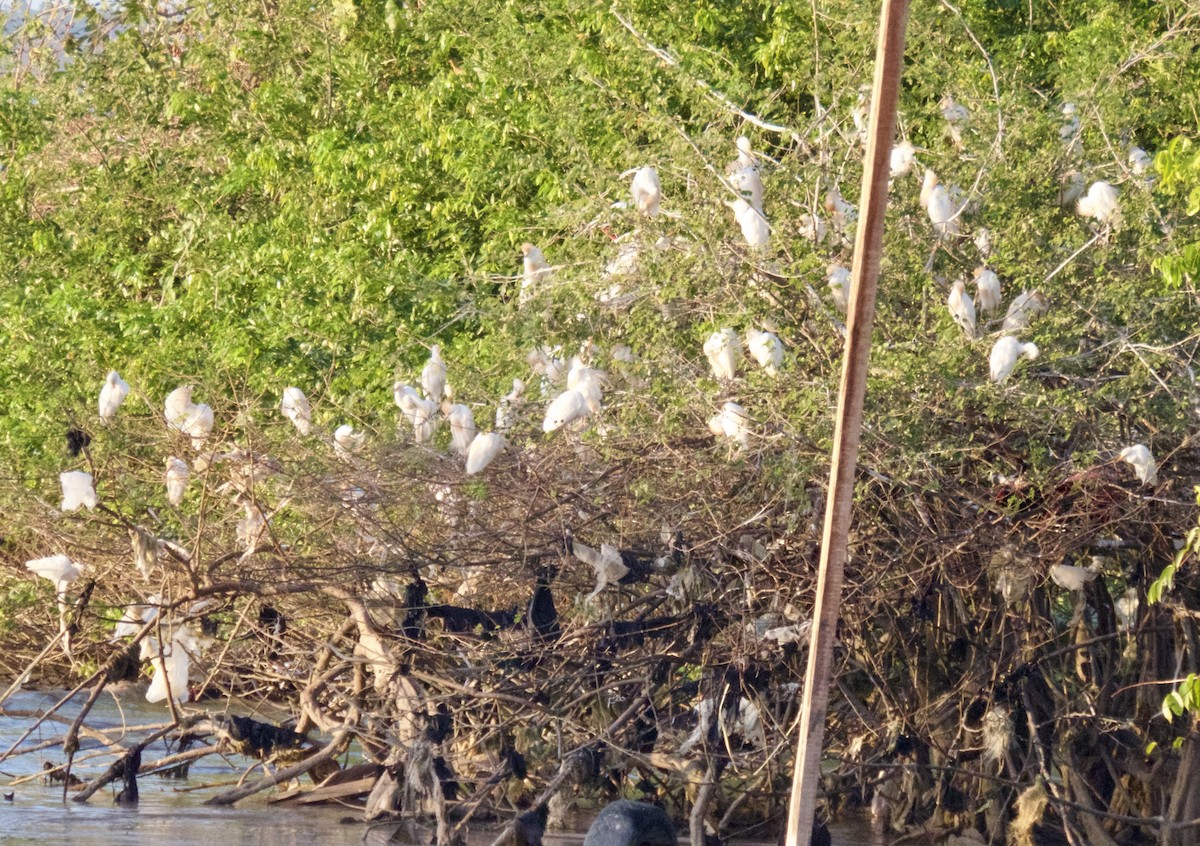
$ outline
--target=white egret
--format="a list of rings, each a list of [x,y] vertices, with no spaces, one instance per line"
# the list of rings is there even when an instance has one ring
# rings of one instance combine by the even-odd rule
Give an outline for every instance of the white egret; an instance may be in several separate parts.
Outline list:
[[[437,404],[433,399],[422,400],[416,398],[413,402],[414,410],[412,418],[414,431],[414,438],[417,443],[424,444],[431,442],[436,433],[438,421],[437,413],[439,409]]]
[[[523,396],[526,384],[519,378],[513,378],[512,390],[501,399],[497,407],[495,421],[495,428],[499,431],[507,431],[514,421],[516,413],[523,403]]]
[[[740,343],[735,330],[726,327],[716,331],[706,340],[703,346],[703,350],[717,381],[732,381],[736,376],[737,365],[741,356]]]
[[[865,148],[869,135],[869,123],[871,86],[865,85],[860,87],[855,104],[850,113],[852,122],[855,127],[860,142]]]
[[[188,626],[179,626],[173,633],[169,641],[162,645],[161,658],[158,648],[153,648],[150,658],[154,673],[145,697],[148,702],[155,703],[166,700],[168,696],[178,702],[188,702],[191,696],[187,686],[190,667],[189,651],[198,651],[200,647],[200,640]]]
[[[366,432],[356,432],[350,424],[343,424],[334,431],[333,438],[333,446],[335,455],[340,459],[347,460],[360,452],[365,444]]]
[[[109,642],[114,642],[123,637],[133,636],[146,623],[154,619],[157,615],[157,608],[151,605],[131,604],[126,607],[121,618],[115,624],[112,636],[110,637]]]
[[[311,407],[309,401],[301,389],[289,386],[284,389],[280,407],[282,412],[294,425],[301,435],[307,436],[311,430]]]
[[[118,372],[114,370],[109,372],[105,383],[100,392],[98,404],[99,416],[104,423],[110,423],[128,394],[130,389],[129,385],[121,378]]]
[[[800,236],[817,244],[823,242],[828,232],[825,222],[819,215],[808,213],[803,213],[796,218],[797,231]]]
[[[840,232],[844,232],[847,227],[857,221],[858,217],[857,207],[849,203],[842,197],[839,187],[835,185],[826,192],[824,208],[829,215],[835,229]]]
[[[1000,383],[1006,380],[1011,374],[1019,358],[1023,356],[1031,361],[1036,360],[1039,355],[1039,348],[1033,342],[1022,342],[1011,336],[1006,336],[999,339],[994,345],[990,353],[990,377],[993,382]]]
[[[1076,204],[1076,210],[1079,215],[1085,217],[1090,217],[1101,223],[1112,223],[1119,214],[1118,190],[1107,181],[1097,181],[1090,186],[1086,195],[1080,198]]]
[[[559,394],[551,403],[546,411],[542,426],[544,433],[550,433],[573,422],[587,417],[591,412],[587,398],[579,391],[571,389]]]
[[[752,151],[750,139],[742,135],[736,142],[738,153],[737,158],[726,169],[730,185],[740,196],[761,212],[763,205],[764,188],[756,159]]]
[[[519,302],[523,304],[536,293],[534,288],[551,276],[551,267],[540,249],[529,242],[525,242],[520,247],[523,258],[523,274],[519,297]]]
[[[837,309],[843,314],[847,313],[851,289],[851,270],[843,266],[835,263],[829,265],[827,269],[826,281]]]
[[[651,166],[643,166],[635,172],[631,185],[631,191],[635,205],[641,213],[652,219],[659,215],[662,192],[659,176],[655,168]]]
[[[603,396],[603,388],[607,378],[607,373],[597,369],[585,366],[578,356],[572,358],[571,366],[567,376],[567,388],[578,392],[584,396],[592,413],[598,412]]]
[[[181,426],[181,431],[190,436],[193,448],[200,451],[210,434],[214,424],[214,416],[212,408],[205,404],[195,404],[190,407],[188,414]]]
[[[440,346],[434,343],[431,347],[430,359],[425,364],[421,374],[421,384],[427,398],[437,404],[441,404],[446,387],[447,373],[446,365],[440,354]]]
[[[191,398],[194,386],[188,385],[182,385],[173,390],[166,398],[164,406],[164,414],[168,427],[182,431],[182,425],[192,406]]]
[[[749,247],[753,249],[765,248],[769,240],[770,228],[763,214],[746,200],[740,197],[733,201],[726,201],[725,204],[733,211],[736,221],[740,227],[744,238]]]
[[[961,148],[963,127],[969,119],[970,113],[966,107],[956,102],[950,95],[946,95],[939,102],[941,113],[947,124],[947,131],[955,145]]]
[[[467,456],[477,431],[473,415],[469,407],[463,404],[455,404],[443,403],[442,412],[448,418],[451,434],[451,445],[453,450],[461,456]]]
[[[91,474],[83,471],[68,471],[60,474],[60,481],[63,497],[60,508],[65,512],[77,511],[81,506],[90,510],[95,508],[98,503],[98,498],[93,486],[93,478]]]
[[[247,501],[244,505],[244,518],[236,524],[237,541],[245,550],[247,554],[251,554],[255,551],[268,523],[260,508]]]
[[[623,562],[620,552],[614,545],[603,543],[599,550],[574,541],[571,545],[572,552],[577,559],[593,568],[596,579],[596,585],[592,592],[586,597],[586,601],[592,601],[608,585],[618,583],[629,571]]]
[[[746,342],[747,348],[754,359],[766,372],[771,377],[777,376],[783,360],[783,346],[778,336],[771,332],[760,331],[752,327],[746,331]]]
[[[466,455],[465,471],[467,475],[474,475],[484,470],[505,447],[505,438],[501,433],[491,432],[478,435],[473,439]]]
[[[912,170],[915,160],[916,149],[910,141],[905,140],[893,146],[890,156],[890,178],[901,176],[908,175]]]
[[[720,413],[709,418],[707,422],[709,430],[714,436],[728,438],[743,447],[748,446],[750,430],[750,421],[749,416],[744,407],[737,403],[731,401],[725,403]]]
[[[1024,291],[1013,300],[1008,309],[1002,325],[1002,331],[1019,331],[1027,327],[1032,318],[1045,313],[1049,308],[1049,303],[1046,297],[1038,290]]]
[[[182,501],[190,476],[188,465],[185,461],[177,457],[168,457],[165,461],[165,482],[167,490],[168,500],[171,505],[178,506]]]
[[[997,310],[1001,302],[1001,284],[999,278],[995,273],[984,266],[978,266],[974,272],[974,281],[977,288],[977,297],[976,304],[981,312],[987,312]]]
[[[978,230],[974,239],[974,243],[980,254],[985,259],[990,257],[992,250],[991,231],[985,227],[978,228]]]
[[[965,283],[961,280],[956,280],[952,285],[947,301],[947,305],[953,319],[963,330],[969,340],[973,340],[976,332],[976,315],[974,302],[970,295],[965,291]]]
[[[1070,591],[1083,591],[1087,584],[1095,580],[1099,573],[1099,569],[1095,561],[1091,566],[1087,567],[1065,564],[1057,564],[1050,566],[1049,575],[1056,585]]]
[[[1148,447],[1143,444],[1137,444],[1124,448],[1118,457],[1132,466],[1138,479],[1143,485],[1152,486],[1157,485],[1157,464]]]
[[[1077,170],[1071,170],[1062,176],[1059,181],[1060,185],[1057,196],[1058,204],[1065,208],[1074,207],[1083,195],[1086,187],[1086,181],[1082,173]]]
[[[56,602],[59,614],[60,631],[63,641],[63,650],[68,658],[72,658],[70,633],[67,626],[68,606],[66,600],[66,594],[70,585],[81,576],[86,566],[73,561],[63,553],[28,561],[25,566],[31,572],[54,583],[56,594]]]
[[[1135,146],[1130,149],[1128,157],[1128,163],[1133,174],[1140,177],[1146,175],[1153,165],[1153,158],[1141,147]]]
[[[1136,587],[1130,586],[1122,596],[1114,601],[1114,610],[1118,619],[1120,629],[1126,631],[1130,630],[1136,625],[1139,602]]]
[[[1068,102],[1061,107],[1062,123],[1059,129],[1060,139],[1070,148],[1075,145],[1077,134],[1080,128],[1080,121],[1076,104]]]
[[[927,212],[928,216],[939,239],[947,240],[959,236],[960,224],[958,216],[960,209],[945,186],[939,183],[938,178],[932,169],[926,169],[920,199]]]

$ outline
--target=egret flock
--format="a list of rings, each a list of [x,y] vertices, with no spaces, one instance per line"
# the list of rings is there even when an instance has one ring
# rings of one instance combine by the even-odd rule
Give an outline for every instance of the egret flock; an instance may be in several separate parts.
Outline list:
[[[559,430],[580,431],[601,411],[610,375],[588,364],[589,345],[572,357],[549,345],[533,348],[525,358],[533,376],[512,379],[512,389],[496,402],[492,431],[482,431],[470,405],[455,401],[449,369],[438,344],[433,344],[413,386],[397,379],[391,390],[403,424],[411,428],[414,443],[431,446],[443,420],[449,427],[451,450],[468,476],[483,473],[508,446],[507,434],[530,399],[525,394],[531,378],[539,380],[546,401],[541,428],[546,437]],[[181,384],[165,397],[162,416],[168,429],[184,434],[196,454],[191,462],[178,455],[164,456],[166,501],[173,507],[184,502],[192,471],[201,471],[218,458],[204,449],[215,425],[213,408],[193,401],[193,386]],[[761,160],[745,136],[736,140],[736,157],[724,170],[725,204],[752,255],[764,255],[773,231],[765,212]],[[744,354],[770,377],[784,377],[786,341],[768,327],[745,327],[742,336],[726,325],[711,332],[700,350],[721,387],[736,382]],[[933,170],[919,163],[920,148],[903,139],[891,149],[891,182],[916,174],[921,179],[920,200],[936,243],[963,238],[963,218],[972,208],[958,187],[944,184]],[[951,281],[946,304],[951,317],[971,342],[985,335],[982,319],[1003,307],[1000,277],[987,266],[992,234],[981,228],[973,238],[982,261],[971,278]],[[1037,361],[1038,345],[1016,337],[1049,308],[1048,299],[1035,288],[1018,292],[1005,312],[989,355],[989,379],[998,385],[1014,377],[1020,360]],[[180,624],[159,640],[146,638],[142,657],[152,661],[156,672],[147,698],[153,701],[186,696],[187,656],[203,643],[193,628]],[[1102,180],[1085,187],[1082,175],[1074,170],[1063,181],[1057,201],[1103,227],[1113,227],[1120,219],[1119,189]],[[827,189],[822,207],[829,221],[806,211],[795,220],[801,233],[819,244],[831,232],[844,240],[858,213],[835,186]],[[64,649],[70,656],[66,592],[87,568],[61,552],[26,562],[30,572],[55,584]],[[728,399],[707,422],[708,430],[735,450],[748,448],[753,434],[753,415],[744,405]],[[647,164],[631,171],[630,193],[636,213],[650,219],[669,214],[659,173]],[[522,305],[537,296],[555,271],[538,245],[522,243],[518,300]],[[574,555],[595,568],[598,583],[592,597],[625,574],[619,551],[608,543],[596,549],[575,542]],[[99,501],[91,473],[69,470],[61,474],[62,512],[96,508]],[[301,387],[284,387],[278,409],[303,438],[314,435],[312,405]],[[100,388],[98,414],[103,425],[112,425],[131,388],[114,370]],[[838,312],[846,313],[851,296],[852,270],[835,262],[828,265],[825,279],[830,300]],[[347,423],[335,428],[328,442],[336,458],[349,462],[364,449],[368,437]],[[1147,446],[1139,444],[1124,448],[1116,458],[1129,464],[1142,485],[1156,485],[1157,467]],[[243,495],[245,517],[238,525],[238,538],[250,553],[260,540],[269,518]],[[971,112],[948,96],[939,103],[947,137],[959,148]],[[626,242],[604,272],[605,279],[617,279],[637,266],[637,243]],[[118,637],[154,620],[156,605],[131,605],[117,627]],[[1076,107],[1065,104],[1060,135],[1069,149],[1076,149],[1079,127]],[[1077,568],[1051,572],[1055,582],[1075,587],[1096,574]],[[1144,179],[1151,162],[1146,151],[1133,147],[1127,160],[1132,174]],[[637,359],[633,350],[623,344],[611,350],[613,366],[621,369]],[[865,93],[851,115],[865,140]],[[614,284],[604,296],[621,297],[620,284]],[[147,557],[156,555],[157,545],[144,542]],[[253,462],[245,486],[259,478]]]

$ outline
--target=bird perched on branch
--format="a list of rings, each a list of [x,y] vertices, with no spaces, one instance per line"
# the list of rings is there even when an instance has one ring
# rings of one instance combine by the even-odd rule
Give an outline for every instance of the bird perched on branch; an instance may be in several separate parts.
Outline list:
[[[1023,356],[1031,361],[1036,360],[1039,354],[1039,348],[1033,342],[1021,342],[1016,337],[1007,336],[998,340],[994,345],[990,354],[990,375],[993,382],[1000,383],[1006,380],[1011,374],[1019,358]]]
[[[727,327],[715,331],[704,343],[703,350],[715,377],[719,381],[732,381],[736,376],[737,365],[741,355],[740,344],[736,331]]]
[[[1154,486],[1157,482],[1157,464],[1148,447],[1143,444],[1136,444],[1123,449],[1119,456],[1120,460],[1124,461],[1132,466],[1138,479],[1143,485]]]
[[[1099,573],[1098,562],[1094,561],[1088,568],[1059,563],[1051,566],[1049,573],[1051,578],[1058,586],[1070,591],[1082,591],[1087,584],[1095,580]]]
[[[777,376],[783,360],[783,346],[779,338],[773,333],[765,331],[760,331],[752,327],[746,331],[746,345],[750,354],[769,376]]]
[[[623,561],[620,551],[612,544],[604,543],[597,549],[575,541],[568,537],[567,541],[573,555],[582,562],[592,567],[596,578],[596,585],[592,592],[586,597],[586,601],[590,602],[609,585],[618,583],[629,571]]]
[[[910,141],[904,140],[893,146],[890,156],[890,177],[894,179],[895,177],[908,175],[911,171],[916,160],[915,156],[917,149]]]
[[[435,344],[430,347],[430,357],[424,366],[421,375],[421,384],[427,398],[437,404],[441,404],[446,387],[447,371],[445,363],[441,356],[439,345]]]
[[[60,480],[63,497],[60,508],[65,512],[77,511],[81,506],[90,510],[95,508],[98,503],[98,499],[93,486],[93,478],[91,474],[83,471],[68,471],[60,474]]]
[[[763,208],[764,189],[757,161],[752,151],[750,139],[742,135],[735,141],[738,152],[737,158],[727,166],[726,171],[731,187],[754,208],[761,212]]]
[[[763,213],[744,199],[740,198],[725,203],[733,212],[747,244],[750,248],[755,250],[765,248],[769,240],[770,234],[770,228]]]
[[[643,166],[635,172],[631,185],[631,191],[635,205],[641,213],[652,219],[659,215],[662,192],[659,176],[655,168],[650,166]]]
[[[1027,327],[1032,318],[1045,313],[1049,307],[1049,303],[1046,297],[1038,290],[1023,292],[1015,298],[1009,307],[1002,325],[1002,331],[1019,331]]]
[[[921,204],[925,208],[938,238],[942,240],[948,240],[958,236],[960,231],[960,222],[958,216],[960,207],[951,196],[950,191],[940,183],[936,174],[932,169],[926,169],[920,197]]]
[[[1107,224],[1115,222],[1119,215],[1119,209],[1118,190],[1107,181],[1097,181],[1090,186],[1086,195],[1080,198],[1076,203],[1076,211],[1080,216],[1093,218],[1101,223]]]
[[[586,418],[592,412],[587,399],[578,390],[570,389],[561,393],[551,402],[546,411],[543,422],[543,432],[549,433],[574,422]]]
[[[747,446],[749,441],[750,427],[750,418],[745,408],[738,403],[730,401],[724,404],[720,413],[709,418],[707,425],[710,431],[714,436],[727,438],[741,447]]]
[[[498,404],[495,417],[495,428],[499,431],[507,431],[514,421],[516,414],[523,402],[523,396],[526,384],[519,378],[514,378],[512,384],[512,390],[501,399]]]
[[[491,432],[478,435],[471,441],[466,458],[465,471],[467,475],[474,475],[486,468],[505,447],[505,438],[501,433]]]
[[[949,95],[945,95],[939,102],[941,113],[947,124],[947,133],[957,147],[962,148],[963,144],[963,129],[970,118],[970,112],[966,107],[958,103]]]
[[[847,313],[851,289],[851,270],[837,263],[828,265],[826,280],[828,286],[836,308],[843,314]]]
[[[462,456],[467,456],[477,432],[476,425],[470,408],[463,404],[452,404],[445,402],[442,406],[442,412],[448,418],[451,434],[451,444],[453,451]]]
[[[63,649],[68,659],[72,658],[70,633],[68,627],[66,594],[70,585],[80,577],[86,568],[83,564],[77,563],[63,553],[26,561],[26,569],[42,578],[49,580],[55,585],[56,601],[59,613],[60,630],[63,640]]]
[[[523,304],[536,293],[536,287],[550,278],[552,271],[541,249],[526,241],[520,247],[523,265],[523,273],[519,296],[519,303]]]
[[[366,432],[356,432],[350,424],[343,424],[336,429],[333,434],[333,446],[335,455],[342,460],[348,460],[359,453],[365,444],[366,438]]]
[[[168,457],[165,462],[165,481],[169,503],[174,506],[178,506],[182,501],[189,479],[190,473],[187,463],[178,457]]]
[[[301,389],[289,386],[284,389],[280,407],[282,412],[303,436],[307,436],[311,430],[311,407],[309,401]]]
[[[99,416],[104,423],[110,423],[128,394],[130,389],[128,383],[121,379],[117,371],[113,370],[108,373],[105,383],[100,392],[98,403]]]
[[[974,301],[965,290],[965,283],[961,280],[956,280],[952,285],[947,302],[948,308],[954,320],[963,330],[969,340],[973,340],[976,332],[976,317]]]
[[[1000,281],[998,275],[984,266],[978,266],[974,272],[974,279],[977,289],[977,297],[976,304],[981,312],[993,311],[998,309],[1002,298]]]

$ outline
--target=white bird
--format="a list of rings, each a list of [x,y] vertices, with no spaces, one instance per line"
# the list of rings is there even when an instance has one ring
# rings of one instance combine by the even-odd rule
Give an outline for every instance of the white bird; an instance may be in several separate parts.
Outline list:
[[[723,328],[711,334],[703,346],[703,352],[707,359],[716,379],[720,381],[732,381],[736,376],[737,365],[741,355],[739,340],[735,330],[728,328]]]
[[[857,221],[858,217],[857,208],[842,197],[839,187],[835,185],[826,192],[824,207],[837,231],[844,232],[847,227]]]
[[[60,631],[63,642],[63,651],[68,658],[72,659],[71,639],[67,624],[68,606],[66,600],[66,594],[69,587],[83,572],[86,566],[73,561],[63,553],[26,561],[27,570],[54,583],[56,594],[56,601],[59,614]]]
[[[1106,181],[1097,181],[1090,186],[1086,195],[1080,198],[1076,204],[1076,210],[1079,215],[1085,217],[1090,217],[1102,223],[1112,223],[1119,213],[1118,192],[1116,188]]]
[[[361,451],[365,443],[366,432],[355,432],[351,424],[343,424],[334,431],[333,438],[333,446],[335,455],[340,459],[347,460]]]
[[[1047,298],[1038,290],[1023,292],[1015,298],[1009,307],[1002,325],[1002,331],[1019,331],[1027,327],[1031,319],[1048,311],[1049,305]]]
[[[1139,481],[1144,485],[1152,486],[1157,484],[1157,467],[1156,462],[1148,447],[1142,443],[1124,448],[1118,457],[1132,466]]]
[[[939,239],[946,240],[958,236],[960,225],[958,217],[959,208],[944,185],[940,184],[937,176],[932,169],[926,169],[920,199],[927,212],[928,216]]]
[[[977,299],[976,304],[981,312],[987,312],[997,310],[1001,302],[1001,286],[999,278],[995,273],[984,266],[975,268],[974,279],[977,289]]]
[[[905,140],[893,146],[890,156],[890,178],[906,175],[910,173],[915,162],[916,149],[910,141]]]
[[[167,490],[168,500],[171,505],[178,506],[182,501],[189,479],[189,470],[187,462],[177,457],[168,457],[165,462],[165,482]]]
[[[969,119],[970,113],[965,106],[955,102],[951,95],[946,95],[939,102],[941,113],[948,125],[946,129],[956,146],[962,147],[962,127]]]
[[[567,361],[556,354],[561,352],[561,347],[556,347],[543,346],[530,351],[525,359],[535,374],[543,376],[551,384],[555,384],[563,380],[567,373]]]
[[[190,407],[188,414],[180,428],[185,434],[189,435],[194,449],[200,450],[209,436],[214,424],[214,416],[212,408],[205,404],[195,404]]]
[[[585,397],[590,411],[594,413],[598,411],[603,398],[603,388],[607,378],[607,373],[597,369],[585,366],[577,355],[572,359],[570,369],[567,375],[567,388],[577,391]]]
[[[1130,586],[1123,595],[1114,601],[1114,610],[1119,622],[1119,628],[1128,631],[1136,625],[1139,602],[1136,587]]]
[[[835,263],[828,266],[826,280],[836,307],[843,314],[847,313],[851,289],[851,270]]]
[[[540,249],[529,242],[525,242],[520,247],[523,258],[523,275],[519,297],[519,302],[523,305],[535,292],[535,287],[550,277],[551,273],[551,267]]]
[[[154,619],[157,615],[157,608],[151,605],[131,604],[126,607],[121,618],[115,624],[112,636],[110,637],[109,642],[114,642],[123,637],[133,636],[145,623]]]
[[[1000,383],[1006,380],[1011,374],[1019,358],[1023,356],[1031,361],[1036,360],[1039,354],[1039,348],[1033,342],[1022,342],[1011,336],[1006,336],[999,339],[994,345],[990,353],[990,377],[993,382]]]
[[[235,525],[238,543],[243,546],[247,554],[253,553],[266,528],[268,522],[261,510],[250,501],[244,504],[244,518]]]
[[[1077,170],[1071,170],[1061,177],[1057,198],[1058,204],[1063,208],[1074,207],[1084,193],[1086,186],[1086,182],[1082,173]]]
[[[395,404],[402,410],[411,424],[414,410],[413,400],[420,399],[420,395],[415,389],[408,385],[399,381],[395,381],[393,388],[393,396]]]
[[[501,433],[491,432],[478,435],[473,439],[466,455],[465,471],[467,475],[474,475],[484,470],[505,447],[505,438]]]
[[[823,242],[828,231],[824,221],[819,215],[805,213],[798,216],[796,220],[797,231],[800,236],[817,244]]]
[[[1074,103],[1068,102],[1063,104],[1061,111],[1062,117],[1062,124],[1059,129],[1060,139],[1070,147],[1074,144],[1080,125],[1080,121],[1077,108]]]
[[[307,436],[311,430],[311,407],[309,401],[301,389],[294,387],[288,387],[284,389],[280,408],[282,412],[293,424],[301,435]]]
[[[737,403],[731,401],[725,403],[720,413],[710,418],[707,422],[709,430],[714,436],[728,438],[743,447],[748,446],[750,430],[750,421],[749,416],[744,407]]]
[[[587,398],[577,390],[570,389],[558,395],[547,408],[543,422],[543,431],[548,434],[573,422],[587,417],[591,412]]]
[[[1135,146],[1130,149],[1128,157],[1128,163],[1133,174],[1137,176],[1144,176],[1150,169],[1153,165],[1153,158],[1141,147]]]
[[[414,432],[414,438],[417,443],[424,444],[431,442],[436,433],[438,421],[437,414],[439,409],[437,403],[431,399],[424,400],[414,399],[413,404],[415,409],[412,417]]]
[[[956,280],[952,285],[947,301],[948,308],[954,320],[964,331],[968,339],[974,339],[976,330],[976,317],[974,301],[965,290],[965,283],[961,280]]]
[[[445,403],[441,409],[448,419],[451,433],[451,445],[453,450],[461,456],[467,456],[477,431],[473,415],[469,407],[463,404],[453,404]]]
[[[851,118],[856,130],[860,143],[865,147],[868,141],[869,133],[870,98],[871,86],[865,85],[860,87],[856,100],[855,106],[851,109]]]
[[[160,657],[158,648],[153,648],[150,658],[154,673],[145,697],[148,702],[155,703],[166,700],[168,695],[177,702],[188,702],[191,696],[187,686],[190,667],[189,651],[199,651],[199,640],[187,626],[180,626],[175,630],[169,642],[163,645]]]
[[[746,342],[747,348],[754,359],[766,372],[771,377],[777,376],[783,360],[783,348],[780,339],[773,333],[765,331],[760,331],[752,327],[746,331]]]
[[[63,497],[60,509],[65,512],[77,511],[81,506],[90,510],[95,508],[98,503],[98,498],[94,489],[92,475],[83,471],[69,471],[59,474]]]
[[[104,423],[110,423],[128,394],[130,389],[129,385],[119,376],[118,371],[109,371],[105,383],[100,392],[98,404],[99,416]]]
[[[1050,577],[1058,586],[1070,591],[1082,591],[1087,584],[1095,580],[1100,572],[1094,561],[1088,568],[1066,564],[1054,564],[1049,571]]]
[[[525,384],[520,378],[513,378],[512,390],[501,399],[497,407],[495,421],[495,428],[499,431],[507,431],[514,421],[516,412],[523,403],[523,395],[525,388]]]
[[[634,202],[639,211],[652,219],[659,215],[662,192],[659,176],[655,168],[650,166],[643,166],[636,171],[632,180],[631,189]]]
[[[744,238],[750,248],[755,249],[765,248],[769,240],[770,228],[763,214],[746,200],[740,197],[733,201],[726,201],[726,205],[733,211],[736,221],[740,227]]]
[[[763,208],[764,187],[756,160],[751,149],[751,142],[743,135],[737,139],[738,157],[726,169],[730,185],[740,196],[761,212]]]
[[[572,552],[577,559],[593,568],[596,578],[596,586],[585,599],[590,602],[608,585],[615,584],[629,572],[623,561],[619,551],[614,545],[603,543],[599,550],[577,542],[572,542]]]
[[[441,357],[439,345],[435,344],[431,346],[430,358],[426,363],[421,374],[421,384],[427,398],[437,404],[441,404],[446,387],[447,371],[445,363]]]
[[[985,226],[978,229],[974,242],[975,245],[984,259],[990,257],[992,249],[991,232]]]
[[[164,406],[164,416],[169,427],[182,431],[182,425],[192,406],[191,398],[194,386],[188,385],[182,385],[173,390],[166,398]]]

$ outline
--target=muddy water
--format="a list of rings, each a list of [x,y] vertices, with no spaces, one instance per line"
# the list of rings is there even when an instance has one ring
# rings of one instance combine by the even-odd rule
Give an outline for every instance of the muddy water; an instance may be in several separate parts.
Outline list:
[[[59,746],[0,762],[0,784],[14,795],[12,801],[0,800],[0,842],[6,846],[64,844],[75,846],[304,846],[383,845],[391,834],[389,827],[368,832],[352,808],[274,807],[252,798],[233,808],[213,808],[200,804],[221,787],[196,788],[202,785],[229,784],[251,763],[246,759],[209,757],[193,763],[187,781],[148,776],[139,779],[140,804],[134,809],[114,806],[115,788],[101,790],[86,804],[64,801],[61,786],[45,786],[34,781],[9,787],[15,780],[41,770],[43,760],[58,764],[64,760]],[[106,694],[89,715],[89,726],[108,729],[166,721],[166,707],[147,705],[136,690],[117,699]],[[835,846],[875,846],[866,826],[854,823],[831,826]],[[108,755],[89,763],[85,757],[97,749],[97,743],[82,738],[74,772],[85,780],[95,776],[112,762]],[[48,709],[62,694],[19,692],[4,704],[10,710]],[[33,721],[20,718],[0,718],[0,752],[7,749]],[[60,736],[66,725],[46,722],[21,745],[28,746]],[[547,846],[578,846],[583,834],[547,837]],[[471,832],[470,846],[488,846],[492,834],[480,826]],[[164,742],[147,747],[142,759],[148,762],[170,753]],[[242,702],[229,708],[233,713],[254,715],[251,708]],[[208,703],[205,707],[222,712],[227,703]],[[61,711],[67,718],[77,713],[77,705]],[[259,713],[261,719],[279,719],[281,714]]]

